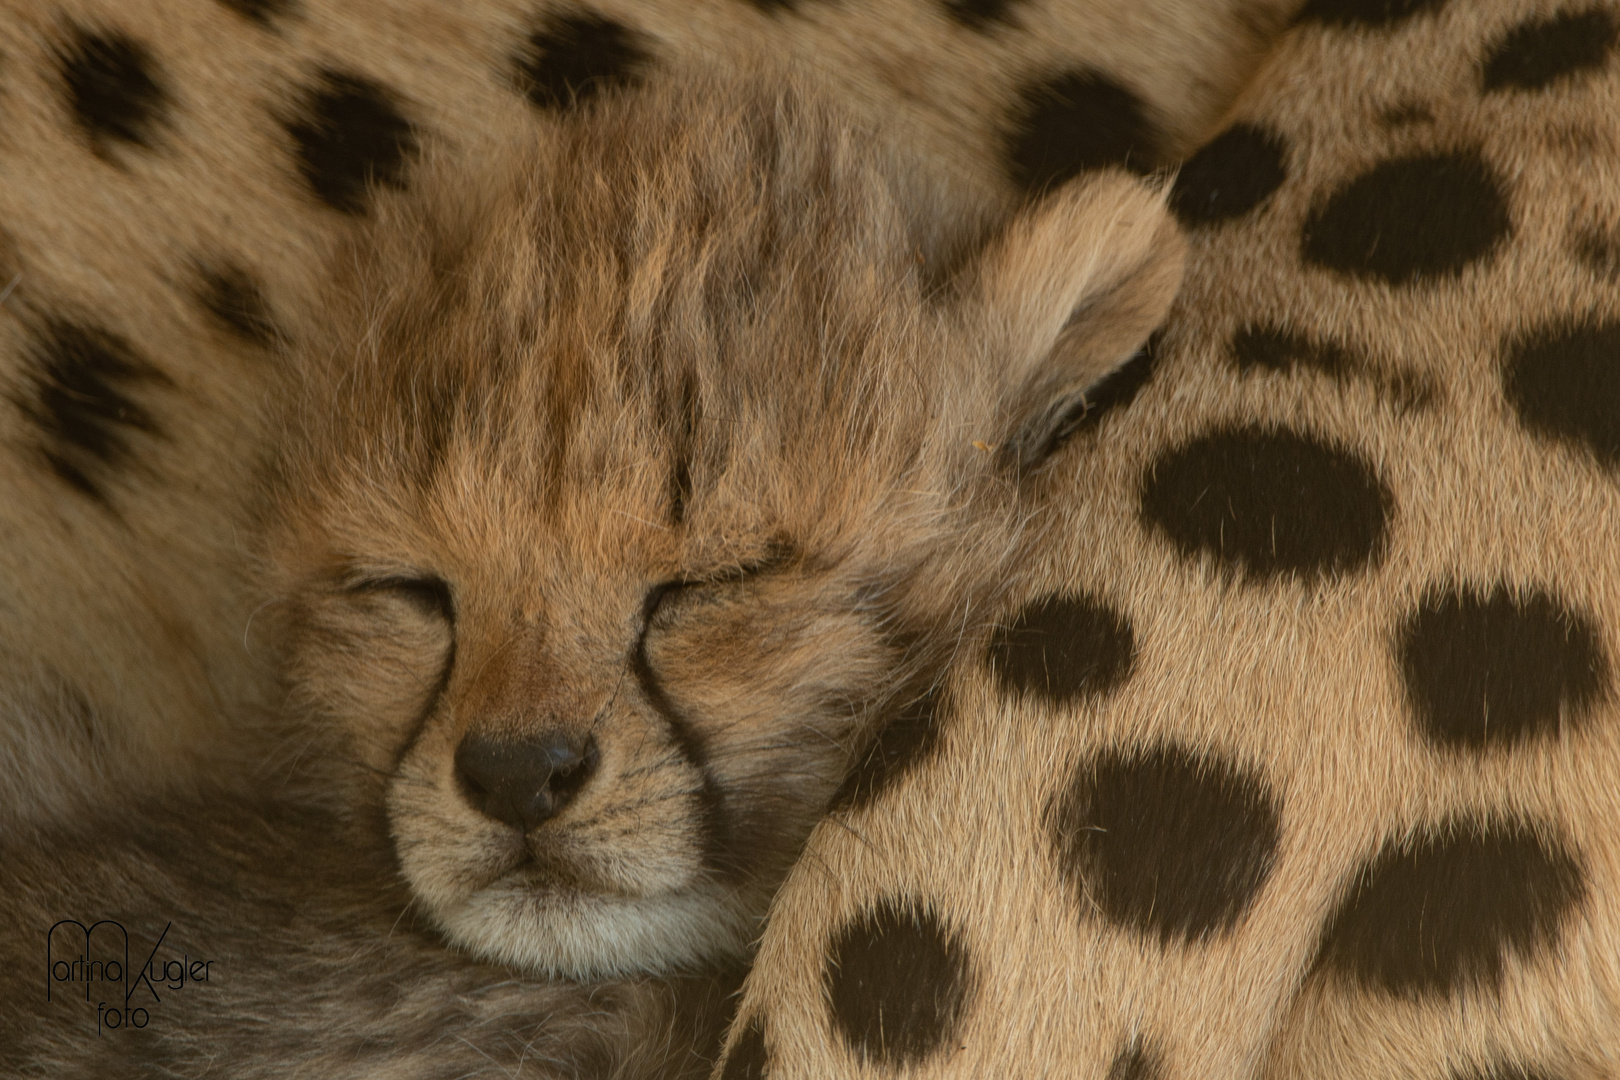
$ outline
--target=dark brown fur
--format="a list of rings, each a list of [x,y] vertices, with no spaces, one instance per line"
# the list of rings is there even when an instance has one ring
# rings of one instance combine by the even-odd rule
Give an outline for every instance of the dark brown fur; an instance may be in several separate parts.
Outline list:
[[[280,795],[245,796],[239,792],[211,792],[204,800],[140,806],[132,813],[0,842],[0,892],[8,901],[0,948],[8,1006],[0,1042],[0,1072],[12,1077],[179,1077],[200,1075],[409,1078],[490,1076],[670,1078],[705,1074],[724,1018],[730,979],[631,980],[583,986],[549,982],[473,961],[447,950],[413,912],[381,834],[373,827]],[[97,1003],[119,1003],[120,985],[94,982],[89,1003],[81,981],[47,983],[46,938],[54,923],[117,919],[129,933],[132,965],[138,965],[168,927],[157,961],[208,961],[207,979],[175,988],[158,978],[154,993],[133,981],[130,1005],[147,1009],[147,1027],[97,1031]],[[82,956],[82,938],[66,926],[56,933],[55,956]],[[92,958],[118,955],[101,951],[111,929],[96,929]]]

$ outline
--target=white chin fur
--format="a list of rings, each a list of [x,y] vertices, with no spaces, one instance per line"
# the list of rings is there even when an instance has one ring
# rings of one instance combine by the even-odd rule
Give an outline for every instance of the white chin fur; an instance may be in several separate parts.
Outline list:
[[[480,958],[549,977],[584,981],[635,974],[661,974],[708,965],[719,959],[741,956],[758,930],[757,918],[748,913],[737,894],[714,886],[647,898],[536,892],[532,886],[498,881],[450,909],[432,912],[450,942]]]

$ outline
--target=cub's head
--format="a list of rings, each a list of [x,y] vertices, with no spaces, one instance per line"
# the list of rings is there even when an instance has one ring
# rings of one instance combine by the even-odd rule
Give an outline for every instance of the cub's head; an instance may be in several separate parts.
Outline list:
[[[297,702],[379,781],[400,865],[422,906],[454,942],[494,960],[576,978],[686,966],[742,950],[811,826],[888,712],[918,695],[997,589],[1026,517],[1017,488],[1051,448],[1086,387],[1132,354],[1163,315],[1179,283],[1183,247],[1154,190],[1113,173],[1064,189],[1013,220],[947,275],[923,265],[942,224],[916,205],[923,186],[898,158],[799,85],[697,84],[602,99],[475,171],[428,167],[411,198],[382,206],[367,236],[339,258],[329,306],[304,337],[287,446],[275,474],[268,553],[277,608],[288,615],[287,674]]]

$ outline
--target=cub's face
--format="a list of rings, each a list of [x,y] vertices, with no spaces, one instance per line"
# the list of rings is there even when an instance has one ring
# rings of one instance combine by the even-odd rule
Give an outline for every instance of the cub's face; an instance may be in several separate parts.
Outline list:
[[[511,467],[517,447],[465,442],[419,490],[409,479],[384,502],[361,481],[320,506],[305,541],[320,535],[325,558],[302,587],[296,679],[319,709],[354,735],[355,752],[388,780],[387,807],[401,865],[420,897],[453,939],[522,966],[572,973],[682,964],[737,949],[754,934],[753,921],[889,700],[924,662],[904,577],[938,556],[913,519],[939,515],[929,499],[895,490],[902,475],[927,483],[920,469],[896,468],[894,477],[843,476],[830,460],[825,484],[759,446],[738,445],[735,433],[711,451],[707,422],[693,433],[708,463],[691,466],[690,492],[682,497],[678,450],[631,432],[657,429],[653,415],[616,425],[589,417],[561,454],[581,456],[550,475]]]
[[[718,85],[606,101],[474,177],[429,169],[413,202],[385,207],[370,235],[340,260],[332,304],[306,335],[289,446],[277,470],[268,553],[275,595],[287,617],[287,678],[303,713],[378,781],[400,865],[421,903],[452,941],[495,960],[574,978],[690,966],[747,948],[773,887],[886,714],[921,695],[965,628],[975,625],[1020,537],[1019,477],[1037,464],[1079,391],[1133,352],[1162,314],[1179,282],[1181,247],[1154,194],[1120,175],[1099,178],[1013,223],[945,287],[924,292],[902,176],[807,92]]]

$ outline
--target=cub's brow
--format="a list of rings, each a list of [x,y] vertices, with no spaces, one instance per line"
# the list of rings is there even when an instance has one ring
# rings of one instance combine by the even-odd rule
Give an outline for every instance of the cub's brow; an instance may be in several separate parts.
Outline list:
[[[338,575],[337,585],[341,591],[351,594],[398,591],[432,606],[453,627],[457,614],[454,593],[448,581],[438,574],[405,569],[393,570],[378,570],[352,569]]]

